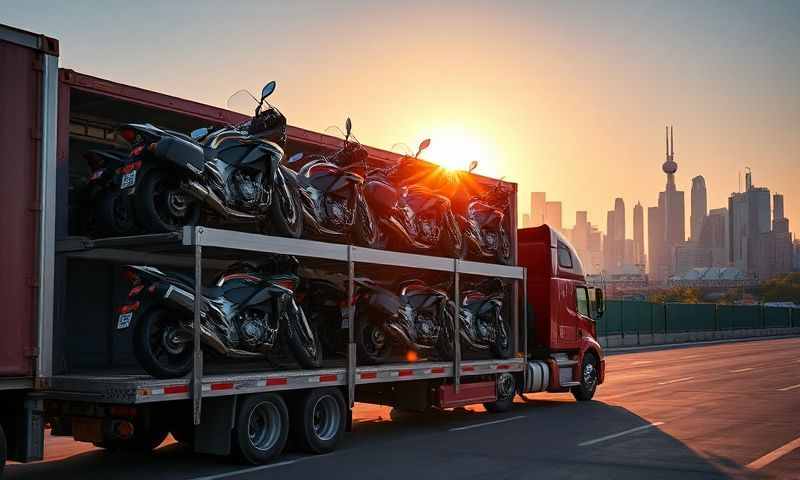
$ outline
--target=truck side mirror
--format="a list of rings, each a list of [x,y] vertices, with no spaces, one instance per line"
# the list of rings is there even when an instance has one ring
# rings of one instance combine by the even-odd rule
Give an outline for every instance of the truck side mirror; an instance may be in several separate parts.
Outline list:
[[[595,289],[596,309],[596,314],[598,319],[602,317],[604,313],[605,309],[605,304],[604,299],[603,290],[599,288]]]

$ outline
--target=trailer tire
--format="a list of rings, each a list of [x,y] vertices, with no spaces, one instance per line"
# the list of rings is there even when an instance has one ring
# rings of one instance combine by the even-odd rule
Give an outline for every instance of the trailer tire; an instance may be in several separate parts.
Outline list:
[[[168,432],[164,429],[158,429],[152,430],[148,429],[143,431],[136,432],[131,440],[107,440],[100,442],[93,442],[94,446],[113,452],[118,450],[122,451],[143,452],[150,452],[158,447],[166,439]]]
[[[487,411],[494,413],[501,413],[506,412],[512,409],[514,400],[517,390],[517,382],[513,375],[509,373],[502,373],[497,378],[497,400],[493,402],[488,402],[483,404]]]
[[[0,424],[0,476],[2,476],[7,457],[7,446],[5,434],[3,429]]]
[[[286,404],[281,396],[273,393],[267,393],[247,396],[240,405],[233,432],[232,444],[236,455],[241,461],[256,465],[267,463],[279,455],[284,449],[287,443],[289,427],[289,418]]]
[[[598,363],[595,355],[590,352],[586,352],[583,357],[583,361],[581,366],[580,379],[580,385],[571,388],[571,392],[577,401],[588,401],[592,399],[595,393],[597,387],[598,373]]]
[[[331,452],[335,449],[345,429],[346,423],[345,403],[344,398],[340,390],[333,387],[318,389],[313,389],[304,394],[301,401],[297,404],[292,413],[291,430],[292,441],[303,450],[312,453],[318,454]]]

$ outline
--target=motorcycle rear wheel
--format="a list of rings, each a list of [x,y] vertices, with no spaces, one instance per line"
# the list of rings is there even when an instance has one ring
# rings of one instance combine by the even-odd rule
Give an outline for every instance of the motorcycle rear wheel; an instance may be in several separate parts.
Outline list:
[[[177,231],[184,226],[196,225],[200,219],[201,209],[197,202],[191,199],[187,199],[187,195],[180,191],[180,184],[175,174],[163,169],[155,169],[148,172],[137,188],[135,204],[135,213],[140,224],[147,233],[159,233]]]
[[[127,193],[107,191],[101,195],[96,206],[96,217],[98,230],[101,235],[107,234],[117,236],[132,235],[136,230],[136,221],[134,210],[133,203]]]
[[[357,355],[360,363],[371,365],[384,363],[391,357],[392,349],[392,341],[390,337],[378,327],[367,319],[361,318],[356,325],[355,336],[357,348]]]
[[[180,326],[179,314],[162,307],[155,307],[146,311],[142,317],[138,319],[134,331],[133,339],[134,355],[146,372],[157,378],[173,378],[185,376],[192,369],[193,353],[193,347],[191,343],[184,343],[180,345],[173,342],[175,332]]]

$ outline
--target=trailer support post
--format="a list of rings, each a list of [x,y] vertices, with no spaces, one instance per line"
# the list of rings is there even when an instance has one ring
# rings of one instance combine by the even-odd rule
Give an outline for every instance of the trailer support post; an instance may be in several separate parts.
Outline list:
[[[355,318],[354,291],[354,273],[353,250],[352,245],[347,245],[347,257],[348,279],[347,291],[348,305],[347,311],[348,317],[348,339],[347,362],[347,378],[348,400],[351,410],[354,405],[355,389],[356,361],[357,357],[356,346],[354,340]]]
[[[527,385],[528,359],[528,320],[529,314],[528,310],[527,285],[527,267],[523,267],[522,292],[522,297],[523,305],[522,309],[523,315],[522,321],[523,351],[524,364],[523,373],[523,385]]]
[[[196,227],[194,238],[194,264],[195,274],[193,320],[193,344],[192,383],[193,421],[194,425],[199,425],[201,417],[203,364],[202,363],[203,359],[201,347],[201,336],[202,280],[202,248],[200,238],[203,233],[203,227]]]
[[[453,370],[454,391],[459,394],[460,388],[461,360],[460,335],[460,306],[461,302],[460,295],[460,261],[457,257],[454,261],[454,303],[453,334],[454,349]]]

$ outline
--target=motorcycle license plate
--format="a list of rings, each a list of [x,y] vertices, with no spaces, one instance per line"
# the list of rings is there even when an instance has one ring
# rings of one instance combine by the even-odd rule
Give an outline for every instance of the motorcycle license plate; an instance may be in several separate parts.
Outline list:
[[[137,170],[134,170],[124,174],[121,181],[120,190],[125,189],[135,185],[137,173]]]
[[[347,307],[341,309],[341,319],[342,319],[340,327],[341,329],[345,329],[349,328],[349,308],[345,308]]]
[[[133,316],[133,312],[126,313],[120,314],[118,318],[117,329],[124,329],[129,327]]]

